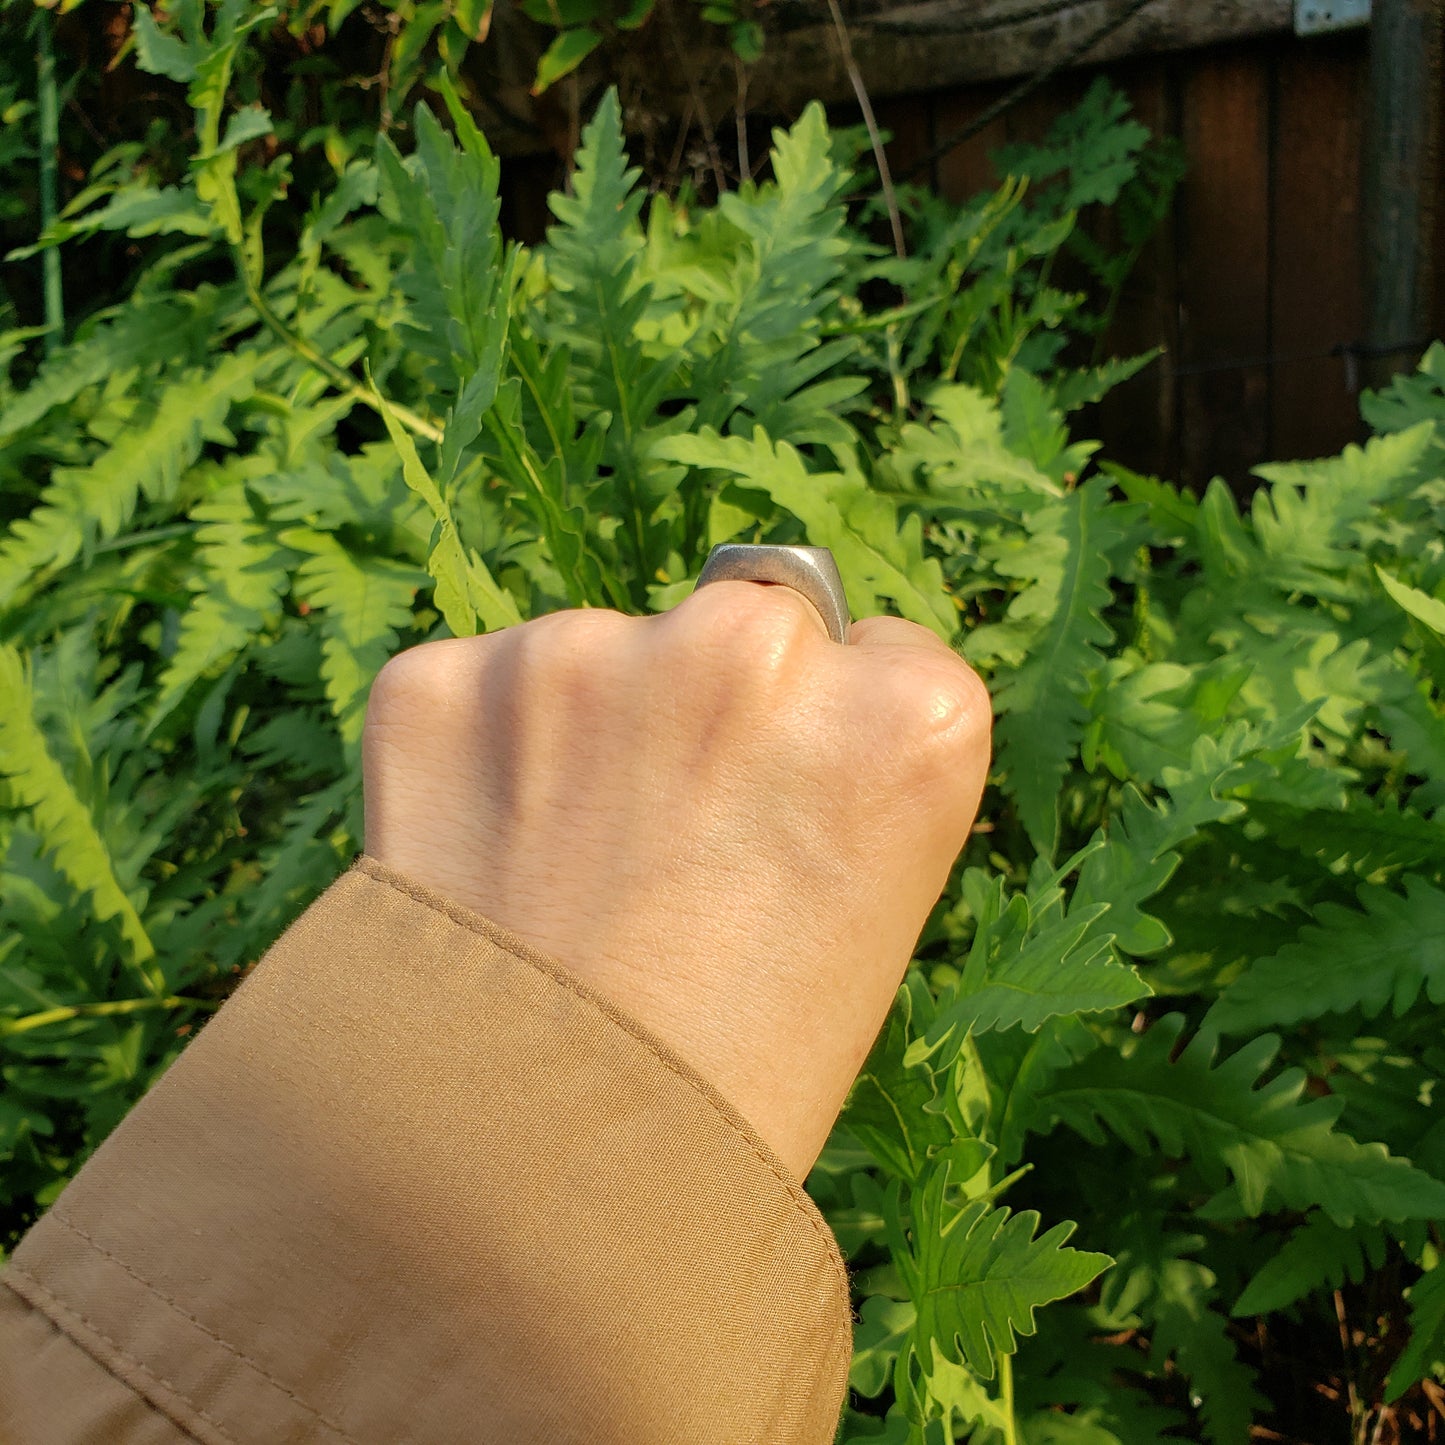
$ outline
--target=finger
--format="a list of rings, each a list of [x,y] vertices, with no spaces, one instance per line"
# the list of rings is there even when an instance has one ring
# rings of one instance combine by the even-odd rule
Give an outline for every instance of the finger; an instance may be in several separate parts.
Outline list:
[[[959,655],[953,648],[930,629],[902,618],[887,616],[874,616],[854,622],[849,631],[849,643],[861,651],[882,651],[905,647]]]
[[[742,626],[743,620],[771,616],[782,622],[800,623],[828,639],[827,625],[815,606],[800,592],[784,584],[732,579],[708,583],[693,592],[667,614],[682,620],[714,619],[725,625],[728,618],[736,618]]]

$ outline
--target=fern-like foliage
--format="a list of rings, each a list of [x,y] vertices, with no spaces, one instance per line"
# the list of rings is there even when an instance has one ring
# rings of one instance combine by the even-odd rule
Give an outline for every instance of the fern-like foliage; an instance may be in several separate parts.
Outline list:
[[[1409,1294],[1411,1335],[1405,1348],[1397,1360],[1386,1383],[1385,1395],[1387,1400],[1396,1400],[1412,1385],[1432,1372],[1439,1372],[1445,1365],[1445,1269],[1438,1264],[1412,1286]]]
[[[296,575],[296,595],[318,612],[323,637],[321,675],[344,745],[353,752],[359,747],[366,698],[372,679],[397,648],[400,634],[410,626],[416,592],[427,581],[425,572],[389,558],[350,552],[331,535],[292,529],[282,533],[279,541],[307,555]]]
[[[1306,1080],[1302,1070],[1290,1069],[1260,1083],[1278,1051],[1278,1040],[1266,1034],[1215,1064],[1215,1038],[1198,1032],[1175,1057],[1185,1021],[1173,1014],[1155,1024],[1126,1056],[1104,1047],[1053,1080],[1038,1102],[1040,1127],[1064,1123],[1097,1144],[1111,1134],[1139,1153],[1159,1149],[1167,1156],[1187,1159],[1210,1189],[1230,1188],[1229,1201],[1252,1218],[1271,1208],[1320,1209],[1343,1228],[1355,1222],[1436,1218],[1445,1210],[1445,1185],[1375,1144],[1361,1144],[1334,1128],[1342,1102],[1325,1098],[1303,1100]]]
[[[721,431],[739,406],[772,436],[789,438],[795,445],[810,441],[849,443],[853,435],[829,410],[864,388],[865,378],[833,375],[823,382],[816,379],[837,369],[856,348],[851,338],[821,339],[821,324],[839,294],[834,290],[852,243],[846,236],[838,200],[851,178],[834,160],[823,107],[810,104],[790,131],[774,131],[773,183],[720,197],[718,214],[748,240],[738,249],[725,303],[714,321],[718,334],[692,376],[699,425]]]
[[[1370,1018],[1389,1008],[1398,1016],[1406,1013],[1423,991],[1433,1004],[1445,1003],[1445,893],[1416,877],[1406,877],[1403,894],[1367,885],[1361,888],[1359,911],[1324,902],[1297,942],[1272,957],[1255,963],[1223,993],[1209,1013],[1209,1023],[1222,1032],[1238,1033],[1282,1026],[1357,1008]]]
[[[57,868],[79,895],[90,897],[95,916],[102,921],[114,919],[133,963],[142,964],[153,957],[155,950],[135,902],[121,885],[108,846],[91,813],[50,751],[46,739],[34,721],[31,684],[23,658],[14,648],[0,643],[0,775],[13,806],[27,809],[46,851],[52,856]]]
[[[968,654],[974,660],[1006,659],[1007,667],[995,693],[998,721],[996,743],[1003,784],[1016,801],[1021,822],[1041,855],[1053,856],[1059,831],[1057,797],[1089,717],[1084,702],[1093,672],[1103,664],[1100,649],[1114,637],[1103,616],[1113,600],[1109,585],[1113,553],[1130,539],[1130,528],[1101,485],[1090,482],[1051,505],[1037,507],[1027,518],[1027,534],[1012,541],[994,557],[998,575],[1024,585],[1009,607],[1006,621],[975,630],[968,641]]]
[[[860,480],[840,473],[810,473],[798,451],[786,442],[774,442],[758,427],[750,440],[707,432],[694,436],[676,436],[658,445],[656,454],[697,467],[722,471],[763,492],[805,525],[810,542],[831,548],[850,587],[849,598],[856,615],[871,615],[891,601],[902,615],[949,638],[955,629],[957,614],[947,594],[938,562],[924,555],[921,524],[915,516],[900,525],[896,508]]]
[[[268,358],[264,352],[244,351],[224,358],[212,371],[194,373],[170,388],[164,402],[145,403],[108,449],[88,467],[58,470],[34,511],[14,525],[0,548],[0,606],[34,583],[42,570],[63,567],[71,563],[88,543],[115,537],[131,518],[142,495],[158,502],[173,497],[182,473],[198,456],[205,440],[231,438],[223,423],[234,404],[250,394]]]
[[[1076,1226],[1065,1221],[1035,1237],[1040,1217],[1031,1210],[1016,1215],[981,1200],[957,1207],[946,1202],[947,1171],[939,1169],[913,1198],[913,1240],[907,1253],[895,1247],[895,1259],[918,1313],[914,1327],[917,1341],[940,1341],[945,1356],[959,1361],[984,1380],[993,1378],[998,1357],[1016,1350],[1016,1334],[1033,1334],[1033,1311],[1086,1287],[1110,1262],[1108,1256],[1065,1247]]]
[[[1339,1288],[1347,1282],[1360,1282],[1368,1272],[1383,1265],[1389,1240],[1384,1227],[1367,1222],[1342,1227],[1324,1213],[1312,1213],[1290,1236],[1273,1256],[1253,1275],[1232,1308],[1234,1316],[1262,1315],[1292,1305],[1313,1291]]]

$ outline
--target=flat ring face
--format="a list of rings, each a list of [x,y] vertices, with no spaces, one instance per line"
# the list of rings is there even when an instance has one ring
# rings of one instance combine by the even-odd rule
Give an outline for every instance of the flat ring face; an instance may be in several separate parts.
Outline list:
[[[724,543],[713,547],[698,578],[697,587],[722,580],[742,580],[788,586],[803,595],[820,614],[833,641],[845,645],[850,619],[843,583],[831,551],[827,548],[757,544]]]

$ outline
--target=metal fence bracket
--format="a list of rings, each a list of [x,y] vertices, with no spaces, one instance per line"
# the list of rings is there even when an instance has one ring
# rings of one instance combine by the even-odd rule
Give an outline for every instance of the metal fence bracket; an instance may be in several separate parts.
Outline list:
[[[1309,36],[1370,24],[1371,0],[1293,0],[1294,32],[1299,36]]]

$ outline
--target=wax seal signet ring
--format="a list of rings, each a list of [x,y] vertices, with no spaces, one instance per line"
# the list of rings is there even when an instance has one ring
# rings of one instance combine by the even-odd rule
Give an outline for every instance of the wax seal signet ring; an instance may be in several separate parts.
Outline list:
[[[833,641],[846,644],[850,617],[842,580],[831,550],[821,547],[724,543],[712,549],[698,578],[697,587],[724,580],[741,580],[788,586],[803,595],[820,614]]]

